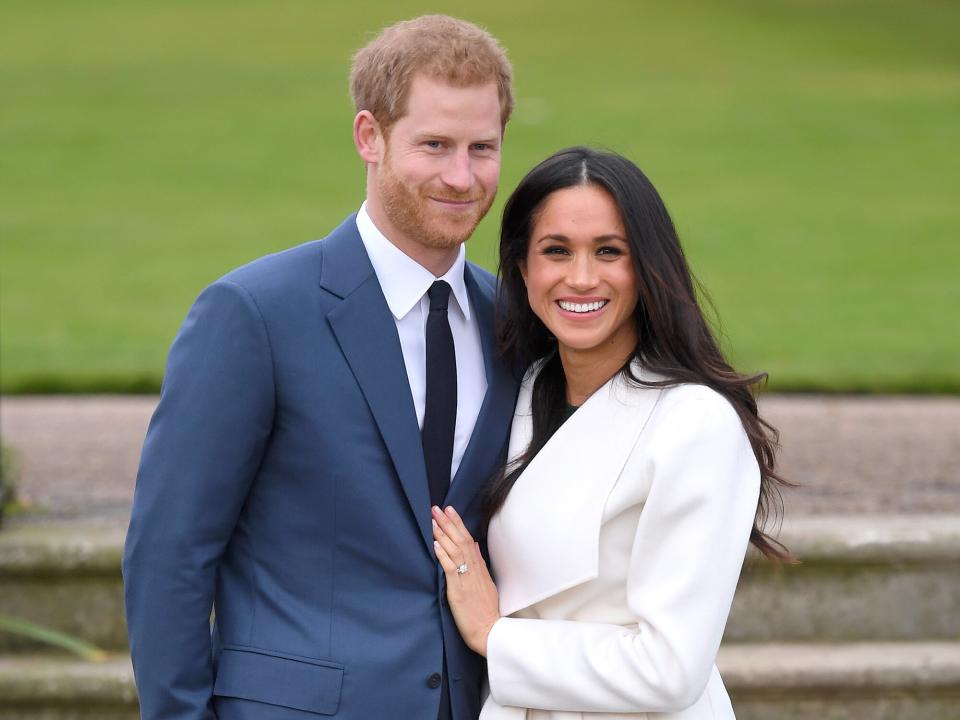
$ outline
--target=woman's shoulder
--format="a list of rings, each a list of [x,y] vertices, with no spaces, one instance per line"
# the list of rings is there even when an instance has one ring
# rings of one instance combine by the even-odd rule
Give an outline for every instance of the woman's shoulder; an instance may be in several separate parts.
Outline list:
[[[733,412],[733,407],[728,399],[716,390],[706,385],[693,383],[683,383],[664,387],[662,403],[666,406],[697,406],[703,409],[715,409],[720,410],[725,408]]]
[[[622,378],[619,384],[636,392],[645,392],[651,390],[657,390],[661,393],[657,403],[657,414],[674,413],[680,414],[689,413],[717,415],[739,420],[732,403],[721,393],[705,384],[675,381],[667,375],[652,371],[637,359],[631,363],[630,372],[631,378]]]
[[[700,442],[706,437],[724,438],[729,441],[740,443],[747,439],[742,421],[732,403],[719,392],[705,385],[697,384],[679,384],[664,388],[651,421],[654,427],[657,442],[668,445],[677,442]]]

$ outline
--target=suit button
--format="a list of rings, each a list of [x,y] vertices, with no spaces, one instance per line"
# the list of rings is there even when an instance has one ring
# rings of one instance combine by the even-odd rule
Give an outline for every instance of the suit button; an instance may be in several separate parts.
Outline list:
[[[431,674],[427,680],[427,684],[431,689],[435,689],[441,686],[442,679],[440,673]]]

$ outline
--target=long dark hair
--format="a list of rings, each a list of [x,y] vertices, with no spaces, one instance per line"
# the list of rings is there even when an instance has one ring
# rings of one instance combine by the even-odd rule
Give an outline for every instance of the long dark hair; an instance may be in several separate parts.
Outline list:
[[[497,308],[497,329],[501,352],[523,366],[542,358],[543,366],[534,385],[532,397],[533,432],[529,449],[494,480],[487,497],[487,515],[492,516],[502,505],[518,477],[563,421],[566,398],[565,378],[553,336],[530,308],[519,264],[526,259],[532,229],[547,197],[558,190],[578,185],[595,185],[607,191],[618,206],[627,235],[639,293],[634,317],[638,339],[636,349],[620,370],[633,384],[650,387],[663,387],[686,383],[704,384],[724,396],[737,411],[761,470],[760,495],[750,541],[765,556],[783,560],[791,559],[787,549],[764,531],[768,516],[782,513],[780,487],[792,485],[774,471],[779,433],[758,415],[755,392],[766,380],[767,374],[739,375],[724,357],[697,300],[698,292],[706,297],[687,264],[675,227],[659,194],[644,173],[629,160],[617,154],[575,146],[555,153],[528,172],[505,204],[501,229],[499,268],[501,287]],[[630,367],[634,359],[650,370],[670,380],[646,383],[635,376]]]

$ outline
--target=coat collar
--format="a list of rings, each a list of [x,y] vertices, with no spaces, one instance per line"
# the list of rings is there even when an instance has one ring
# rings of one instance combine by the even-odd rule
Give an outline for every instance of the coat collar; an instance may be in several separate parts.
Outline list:
[[[490,554],[500,590],[500,611],[505,616],[598,576],[600,533],[606,501],[663,391],[659,388],[638,388],[618,373],[599,389],[561,426],[516,481],[499,513],[490,522],[488,539]],[[531,399],[536,369],[523,381],[513,422],[509,453],[511,459],[517,458],[528,446],[532,433]],[[634,364],[633,371],[645,381],[662,380]]]
[[[453,304],[462,314],[468,323],[471,319],[471,311],[465,279],[465,250],[462,244],[458,247],[456,258],[447,272],[438,278],[429,270],[407,255],[391,242],[374,224],[368,213],[364,201],[356,217],[357,227],[370,261],[375,271],[389,307],[394,317],[398,320],[404,317],[417,305],[433,283],[439,279],[446,281],[452,287]]]
[[[322,288],[341,298],[345,298],[372,277],[376,280],[374,270],[362,242],[356,223],[357,216],[355,212],[349,216],[321,242],[322,260],[319,283]]]

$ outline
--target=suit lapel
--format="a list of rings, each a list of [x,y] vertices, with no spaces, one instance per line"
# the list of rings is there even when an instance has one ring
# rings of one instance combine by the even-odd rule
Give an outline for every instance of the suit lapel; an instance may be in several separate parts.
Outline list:
[[[496,358],[494,330],[494,295],[492,290],[483,288],[475,277],[471,268],[468,264],[465,269],[465,280],[474,314],[477,321],[483,350],[487,390],[472,434],[445,502],[454,505],[459,511],[465,511],[470,505],[478,492],[491,479],[487,476],[491,458],[501,451],[505,444],[515,399],[515,382],[504,364]]]
[[[418,425],[396,326],[356,228],[355,216],[351,216],[322,243],[323,257],[320,286],[343,299],[326,317],[347,362],[351,368],[369,407],[395,467],[405,494],[415,517],[428,552],[433,553],[429,493]]]

